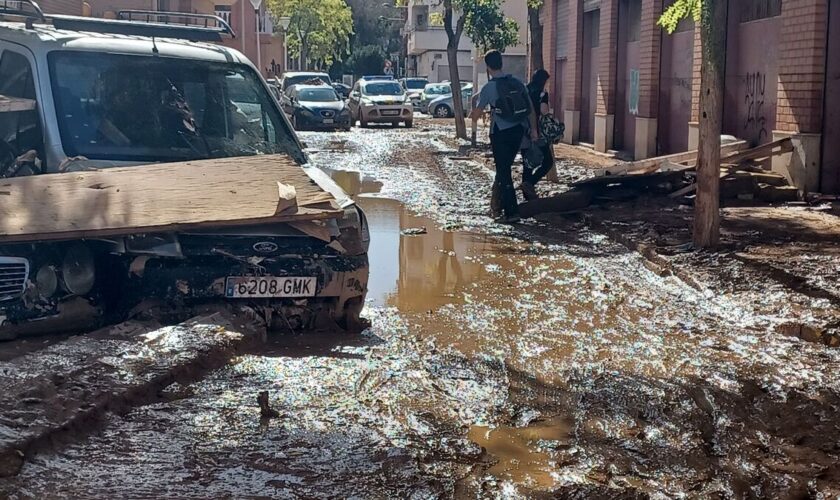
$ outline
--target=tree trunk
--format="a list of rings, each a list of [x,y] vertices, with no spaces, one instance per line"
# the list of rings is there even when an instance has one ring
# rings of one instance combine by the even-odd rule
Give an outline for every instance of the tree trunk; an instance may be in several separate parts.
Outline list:
[[[543,26],[540,21],[540,8],[528,7],[528,18],[530,42],[530,59],[529,63],[530,69],[530,74],[539,69],[543,69],[544,65],[543,60]]]
[[[467,140],[467,136],[462,98],[459,70],[457,56],[457,44],[454,47],[450,46],[447,49],[451,87],[453,100],[453,106],[455,115],[456,137]]]
[[[727,16],[727,2],[723,0],[704,0],[702,8],[701,31],[702,55],[701,78],[699,148],[697,162],[697,194],[695,202],[693,240],[696,248],[707,248],[716,246],[719,242],[720,228],[720,204],[719,200],[720,182],[720,137],[722,126],[724,79],[724,62]]]

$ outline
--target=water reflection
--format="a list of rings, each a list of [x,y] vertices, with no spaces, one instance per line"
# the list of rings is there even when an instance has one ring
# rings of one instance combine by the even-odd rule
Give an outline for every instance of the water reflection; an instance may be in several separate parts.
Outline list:
[[[369,252],[371,267],[368,298],[372,304],[379,306],[394,306],[405,312],[427,311],[448,303],[461,301],[455,294],[458,290],[483,276],[486,272],[483,266],[473,261],[470,256],[488,250],[492,245],[484,237],[438,230],[431,220],[411,214],[402,204],[394,200],[371,197],[361,197],[357,199],[367,215],[371,230],[371,246]],[[425,228],[425,234],[411,235],[400,233],[408,228]]]

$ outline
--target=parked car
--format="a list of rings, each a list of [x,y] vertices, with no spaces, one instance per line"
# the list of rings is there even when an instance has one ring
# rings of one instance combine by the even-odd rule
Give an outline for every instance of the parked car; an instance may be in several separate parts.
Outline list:
[[[328,85],[310,85],[300,84],[292,86],[289,90],[289,103],[291,121],[295,130],[326,129],[337,129],[350,130],[351,126],[350,112],[346,103],[340,98],[332,87]]]
[[[340,82],[333,82],[332,86],[340,98],[344,99],[348,99],[351,90],[350,86]]]
[[[278,82],[280,94],[281,103],[284,107],[288,104],[287,100],[287,92],[291,86],[303,83],[313,83],[322,82],[328,85],[332,85],[332,81],[327,73],[317,72],[302,71],[300,72],[287,72],[282,75]]]
[[[433,100],[444,95],[451,94],[451,86],[447,83],[432,83],[426,85],[421,93],[419,105],[419,111],[425,114],[430,114],[429,109],[429,103]]]
[[[450,118],[455,116],[453,100],[453,96],[450,92],[450,94],[438,97],[430,102],[428,108],[431,115],[438,118]],[[465,117],[472,109],[472,105],[473,89],[472,84],[467,84],[461,91]]]
[[[363,78],[356,82],[350,95],[349,103],[353,124],[358,120],[361,126],[366,127],[371,123],[390,123],[395,126],[402,121],[408,129],[413,126],[413,108],[403,88],[397,81],[375,77],[371,79]]]
[[[421,77],[414,77],[412,78],[403,78],[399,80],[400,83],[410,99],[415,111],[420,111],[421,94],[428,83],[428,79]]]
[[[24,0],[6,8],[0,3],[0,14],[14,17],[15,22],[0,22],[0,89],[16,107],[0,107],[0,177],[13,195],[0,199],[0,337],[7,339],[26,332],[49,333],[69,328],[87,328],[126,318],[138,305],[154,298],[160,306],[179,310],[219,301],[239,304],[268,317],[283,318],[284,328],[302,329],[326,322],[357,330],[367,288],[369,232],[364,214],[324,172],[309,166],[301,144],[269,88],[246,56],[216,42],[232,30],[219,18],[216,27],[207,27],[205,17],[186,27],[182,20],[191,14],[178,12],[178,23],[164,24],[42,14],[35,3]],[[125,223],[104,235],[74,231],[64,220],[72,215],[60,211],[42,212],[58,230],[25,238],[14,232],[30,226],[9,223],[12,214],[25,214],[33,224],[39,219],[27,206],[11,206],[15,191],[33,178],[13,178],[23,170],[62,179],[58,186],[72,185],[83,170],[129,167],[133,169],[183,168],[180,162],[213,159],[228,170],[237,160],[277,162],[279,154],[286,158],[276,180],[282,183],[284,172],[303,173],[318,196],[333,209],[309,208],[298,213],[294,223],[246,220],[247,225],[222,225],[209,221],[199,230],[185,223],[157,231]],[[90,212],[90,220],[126,207],[95,206],[81,202],[85,190],[108,190],[108,185],[78,185],[69,192],[56,191],[41,199],[43,204],[65,200],[62,206]],[[176,182],[159,188],[171,191],[185,188]],[[75,211],[72,220],[88,220]]]

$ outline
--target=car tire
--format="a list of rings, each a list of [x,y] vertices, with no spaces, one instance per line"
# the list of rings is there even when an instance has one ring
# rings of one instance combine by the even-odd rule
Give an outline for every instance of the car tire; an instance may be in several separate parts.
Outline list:
[[[444,104],[440,104],[434,108],[433,113],[434,118],[450,118],[454,115],[452,111],[448,106]]]
[[[405,128],[413,128],[413,120],[410,120],[405,122]]]
[[[360,127],[363,128],[368,128],[368,122],[363,119],[365,118],[360,117]]]

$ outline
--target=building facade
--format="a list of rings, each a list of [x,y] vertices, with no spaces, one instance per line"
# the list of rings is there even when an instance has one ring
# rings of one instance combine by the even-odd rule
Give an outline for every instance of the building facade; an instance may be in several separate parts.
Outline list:
[[[544,25],[544,65],[552,74],[552,104],[557,115],[565,119],[568,142],[590,143],[598,151],[617,150],[628,152],[638,159],[693,149],[698,143],[700,70],[702,48],[699,30],[690,19],[681,23],[676,32],[669,35],[655,24],[661,14],[673,0],[546,0],[541,15]],[[788,136],[794,140],[795,152],[773,158],[772,168],[788,177],[801,190],[840,194],[840,0],[729,0],[726,45],[723,133],[745,139],[755,146]]]
[[[406,40],[406,59],[405,66],[407,76],[426,76],[430,82],[449,81],[449,64],[446,52],[448,40],[444,27],[441,23],[443,8],[440,1],[432,0],[415,0],[408,2],[406,21],[403,32]],[[506,17],[513,19],[519,24],[519,43],[505,50],[505,67],[511,73],[524,78],[527,64],[527,6],[523,0],[506,0],[503,5]],[[473,72],[474,45],[466,34],[462,34],[458,50],[459,75],[463,81],[471,81]],[[479,82],[486,80],[483,62],[479,57]]]
[[[223,34],[222,44],[240,51],[256,66],[260,68],[264,77],[269,78],[282,74],[285,70],[286,55],[284,48],[284,39],[281,33],[275,33],[274,24],[263,1],[258,15],[249,0],[87,0],[83,3],[79,2],[80,12],[84,4],[84,14],[95,17],[114,18],[120,10],[142,10],[183,12],[217,15],[230,24],[236,34],[235,38]],[[256,45],[259,39],[259,51]]]

